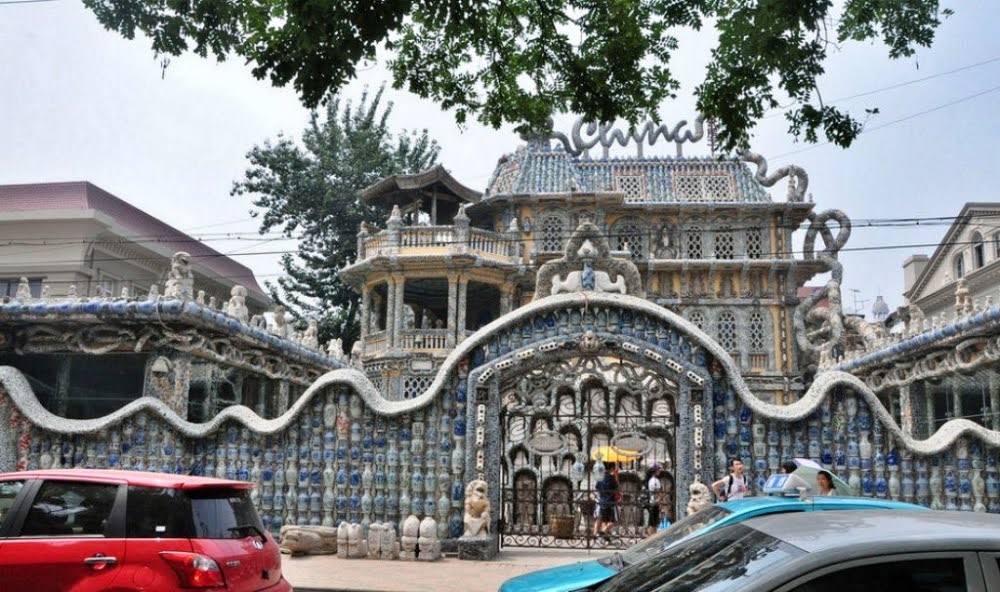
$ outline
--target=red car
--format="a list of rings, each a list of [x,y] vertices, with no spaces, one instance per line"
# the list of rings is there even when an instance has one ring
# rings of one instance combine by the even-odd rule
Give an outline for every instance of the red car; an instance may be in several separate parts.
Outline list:
[[[129,590],[162,591],[184,589],[285,592],[292,588],[282,576],[279,546],[263,527],[249,496],[250,483],[169,474],[106,470],[72,469],[31,471],[0,474],[0,588],[36,592],[77,592]]]

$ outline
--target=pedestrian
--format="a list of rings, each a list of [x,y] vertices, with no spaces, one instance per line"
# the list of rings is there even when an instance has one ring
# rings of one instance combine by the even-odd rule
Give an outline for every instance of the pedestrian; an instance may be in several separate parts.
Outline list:
[[[712,490],[720,501],[728,501],[742,499],[748,494],[749,488],[749,483],[744,473],[744,464],[739,458],[732,458],[729,462],[730,472],[728,476],[718,480],[711,485]]]
[[[824,496],[833,496],[837,495],[837,491],[833,483],[833,479],[832,474],[825,470],[821,470],[817,472],[816,480],[819,490],[819,495]]]
[[[647,536],[655,534],[661,523],[661,506],[663,503],[663,498],[662,485],[660,481],[660,477],[662,473],[662,467],[659,463],[655,462],[650,465],[646,475],[646,481],[647,499],[644,501],[648,511],[647,522]]]
[[[617,504],[618,484],[616,476],[616,468],[608,468],[596,486],[598,494],[598,515],[595,525],[594,536],[603,536],[605,542],[610,542],[609,531],[615,526],[617,519],[616,509]]]

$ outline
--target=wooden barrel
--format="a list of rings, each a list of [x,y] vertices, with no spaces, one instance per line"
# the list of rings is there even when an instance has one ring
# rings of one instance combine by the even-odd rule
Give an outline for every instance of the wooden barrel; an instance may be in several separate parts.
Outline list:
[[[550,533],[557,538],[565,539],[566,538],[572,538],[573,534],[573,517],[551,517],[549,523]]]

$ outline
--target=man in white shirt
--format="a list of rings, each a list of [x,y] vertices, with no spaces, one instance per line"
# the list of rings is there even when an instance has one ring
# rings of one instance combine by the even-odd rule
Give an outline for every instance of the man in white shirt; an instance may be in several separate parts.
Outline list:
[[[720,501],[726,501],[743,499],[749,490],[749,483],[744,473],[744,464],[739,458],[732,458],[729,463],[730,473],[729,475],[712,483],[711,488]]]

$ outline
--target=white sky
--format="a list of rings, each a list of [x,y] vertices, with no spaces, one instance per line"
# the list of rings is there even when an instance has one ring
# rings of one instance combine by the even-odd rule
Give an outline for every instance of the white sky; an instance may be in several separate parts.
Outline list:
[[[0,184],[88,180],[188,233],[255,232],[258,226],[248,215],[249,200],[229,196],[229,190],[246,168],[245,153],[254,145],[281,133],[297,138],[308,117],[291,89],[273,89],[268,82],[256,80],[238,60],[221,64],[191,55],[173,58],[164,76],[145,39],[127,41],[102,29],[92,14],[74,0],[0,6]],[[868,126],[878,126],[957,101],[962,102],[864,134],[850,150],[793,143],[779,115],[763,120],[753,146],[774,167],[795,162],[807,170],[817,209],[839,208],[855,219],[956,215],[966,201],[997,201],[1000,59],[983,65],[839,103],[857,111],[876,106],[882,111]],[[935,46],[914,59],[892,62],[879,45],[847,45],[828,62],[820,90],[828,102],[1000,58],[1000,6],[995,0],[944,1],[958,12],[940,28]],[[521,143],[511,130],[496,131],[471,123],[464,130],[434,104],[393,90],[395,128],[425,128],[442,144],[441,162],[463,183],[482,191],[499,157]],[[945,234],[946,226],[871,230],[857,225],[845,251],[845,310],[853,310],[855,298],[865,301],[865,311],[879,292],[893,308],[901,303],[902,261],[913,252],[931,253],[931,247],[850,252],[850,248],[935,243]],[[665,122],[694,118],[694,105],[689,92],[702,78],[711,36],[681,35],[681,50],[674,59],[677,75],[685,86],[680,97],[661,109]],[[209,244],[223,253],[288,250],[294,243],[253,239],[219,241],[213,233]],[[234,256],[253,269],[262,283],[281,272],[276,254]],[[356,98],[365,84],[377,87],[386,77],[383,69],[371,67],[343,93]],[[557,129],[568,132],[572,117],[557,118]],[[770,191],[778,201],[785,198],[784,182]],[[686,155],[708,153],[704,144],[685,150]],[[646,155],[673,148],[657,146]]]

